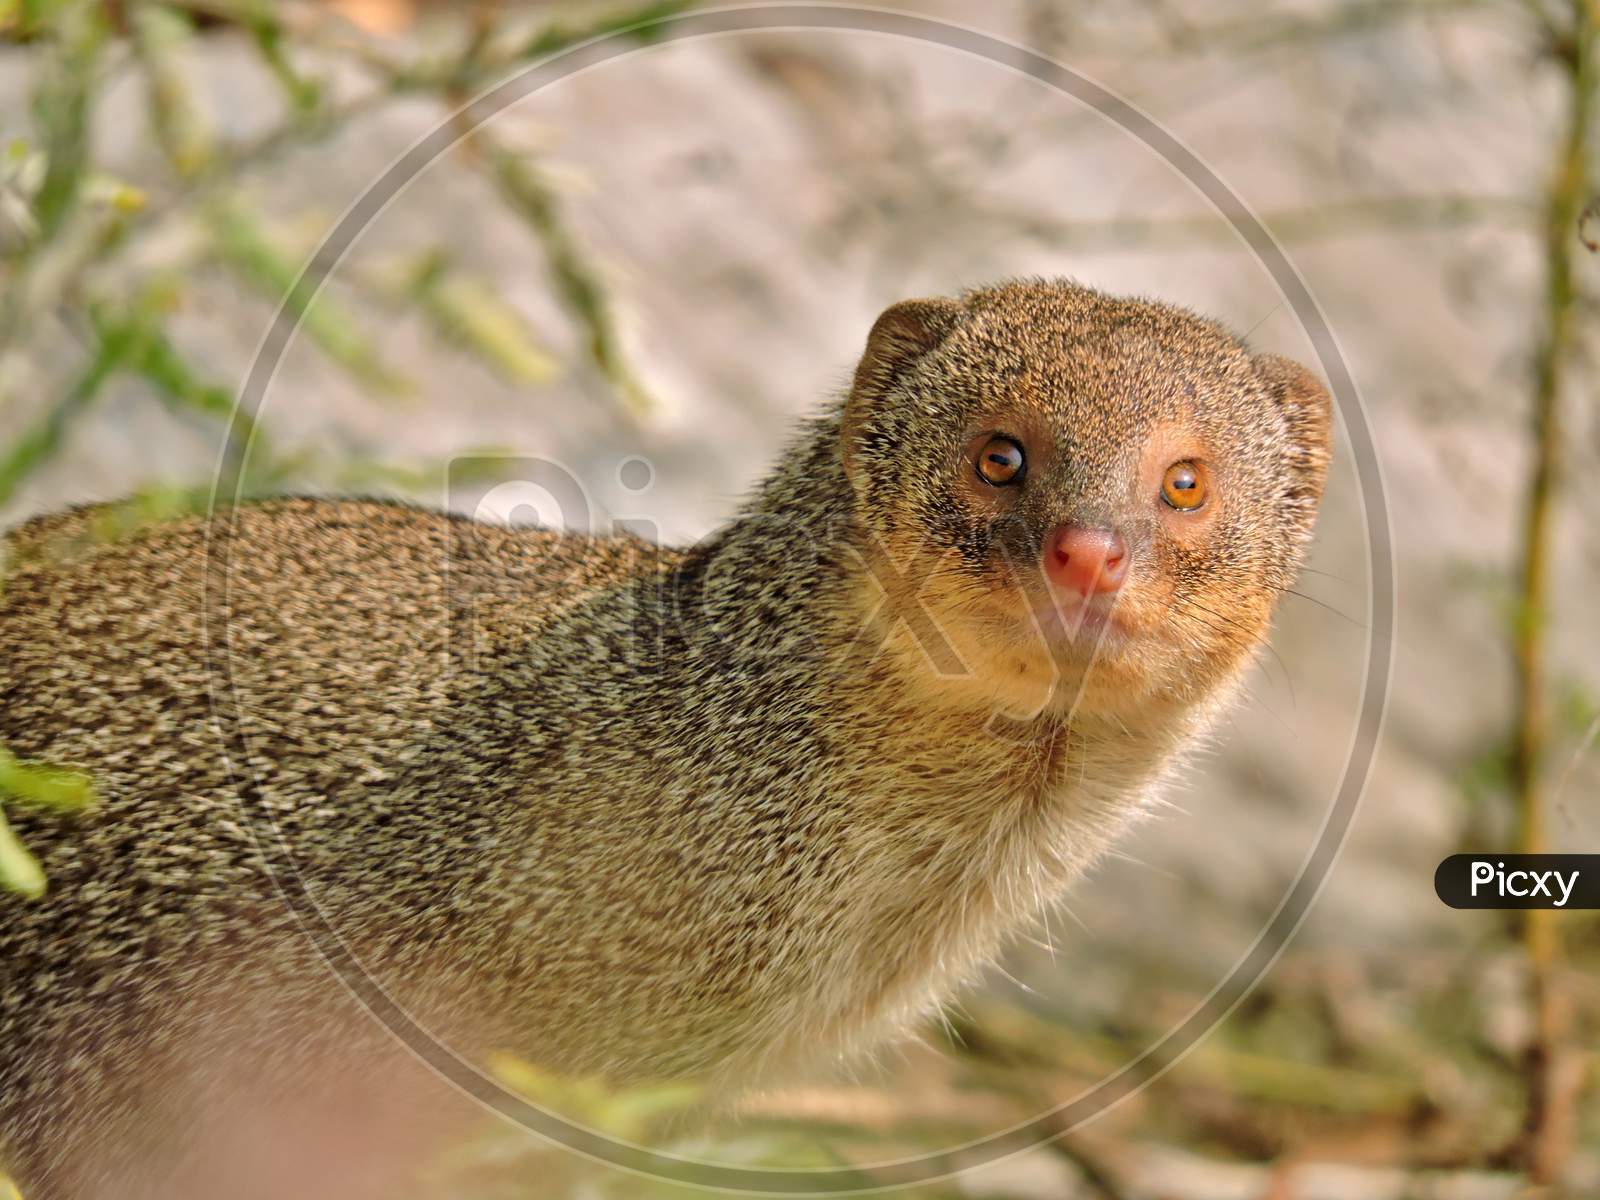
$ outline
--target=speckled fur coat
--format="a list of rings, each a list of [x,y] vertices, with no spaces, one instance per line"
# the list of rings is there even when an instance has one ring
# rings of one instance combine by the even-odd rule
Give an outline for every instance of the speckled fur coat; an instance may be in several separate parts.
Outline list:
[[[811,422],[737,520],[684,551],[487,525],[380,502],[284,499],[95,541],[92,509],[41,519],[15,532],[0,607],[0,746],[92,772],[103,804],[71,821],[10,814],[52,881],[42,903],[0,899],[0,1150],[33,1200],[117,1194],[106,1178],[154,1155],[163,1129],[189,1128],[262,1060],[307,1061],[358,1035],[362,1019],[284,898],[311,906],[387,994],[470,1058],[504,1048],[551,1068],[624,1080],[691,1075],[734,1087],[851,1054],[906,1026],[990,958],[1126,828],[1212,712],[1253,647],[1305,539],[1325,458],[1291,403],[1308,385],[1188,314],[1054,284],[1021,284],[879,322],[852,397]],[[1175,386],[1132,406],[1126,425],[1071,442],[1071,456],[1108,474],[1175,412],[1225,431],[1255,420],[1235,481],[1276,490],[1222,512],[1212,545],[1251,544],[1249,575],[1150,549],[1151,588],[1233,588],[1246,595],[1238,630],[1189,631],[1173,654],[1203,677],[1153,678],[1136,703],[1028,706],[998,737],[992,720],[1027,661],[992,679],[961,608],[972,586],[1003,592],[994,555],[936,483],[982,391],[1053,414],[1070,434],[1085,423],[1046,398],[1054,371],[1094,378],[1076,403],[1104,406],[1118,380],[1147,379],[1158,351]],[[903,614],[903,578],[871,571],[871,545],[896,555],[914,527],[939,565],[922,597],[972,671],[941,678]],[[1231,389],[1247,392],[1248,410],[1206,400]],[[207,532],[213,536],[211,611],[205,605]]]

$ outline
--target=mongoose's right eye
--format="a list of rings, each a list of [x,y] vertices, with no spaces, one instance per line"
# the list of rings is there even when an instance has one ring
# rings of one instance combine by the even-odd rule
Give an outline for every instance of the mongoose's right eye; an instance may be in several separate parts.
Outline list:
[[[1026,472],[1025,456],[1022,447],[1009,437],[996,436],[988,440],[980,449],[975,462],[977,473],[986,483],[997,487],[1018,485],[1022,482]]]
[[[1168,468],[1163,479],[1162,497],[1169,506],[1180,511],[1188,512],[1200,508],[1205,502],[1207,495],[1206,479],[1200,467],[1192,461],[1179,461]]]

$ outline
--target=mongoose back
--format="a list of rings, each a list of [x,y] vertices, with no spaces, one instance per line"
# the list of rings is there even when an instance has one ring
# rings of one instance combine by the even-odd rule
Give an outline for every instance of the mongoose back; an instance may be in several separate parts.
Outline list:
[[[239,1133],[281,1094],[313,1112],[312,1093],[343,1096],[374,1022],[336,980],[325,957],[330,936],[397,1005],[469,1060],[500,1049],[552,1070],[619,1081],[693,1077],[729,1089],[860,1051],[905,1028],[989,960],[1136,817],[1204,731],[1260,642],[1309,540],[1330,452],[1330,401],[1312,375],[1183,310],[1058,282],[1024,281],[890,307],[875,323],[849,393],[811,419],[732,522],[692,548],[486,524],[383,502],[283,498],[95,540],[92,510],[41,518],[12,532],[0,607],[0,747],[91,774],[102,803],[72,820],[7,812],[51,883],[43,900],[0,899],[0,1157],[29,1200],[267,1194]]]

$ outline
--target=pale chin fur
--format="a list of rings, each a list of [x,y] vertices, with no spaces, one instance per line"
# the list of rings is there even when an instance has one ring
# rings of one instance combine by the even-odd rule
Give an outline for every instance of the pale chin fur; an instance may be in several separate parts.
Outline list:
[[[1030,609],[1034,626],[1048,644],[1069,646],[1079,653],[1092,657],[1099,651],[1122,651],[1135,640],[1135,636],[1118,617],[1116,610],[1119,596],[1078,597],[1052,589],[1050,593],[1033,601]]]

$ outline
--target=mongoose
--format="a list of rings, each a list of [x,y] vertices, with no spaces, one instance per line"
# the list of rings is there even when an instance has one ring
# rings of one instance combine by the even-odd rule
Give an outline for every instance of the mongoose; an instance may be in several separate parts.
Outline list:
[[[281,838],[308,900],[395,1001],[468,1058],[502,1049],[553,1071],[627,1081],[688,1077],[735,1088],[862,1050],[908,1026],[990,959],[1131,823],[1202,735],[1263,637],[1310,538],[1330,452],[1330,399],[1311,373],[1177,307],[1037,279],[893,305],[875,322],[848,392],[811,419],[732,522],[693,547],[485,524],[392,503],[283,498],[151,526],[111,542],[88,537],[92,511],[44,517],[14,530],[0,607],[0,743],[16,755],[89,771],[103,802],[71,821],[7,813],[51,881],[43,900],[0,899],[0,1154],[29,1200],[176,1194],[233,1096],[260,1084],[266,1062],[314,1063],[359,1042],[363,1020],[272,882],[267,839]],[[211,1162],[212,1195],[253,1195],[252,1179]],[[213,611],[204,608],[207,529],[222,538]]]

